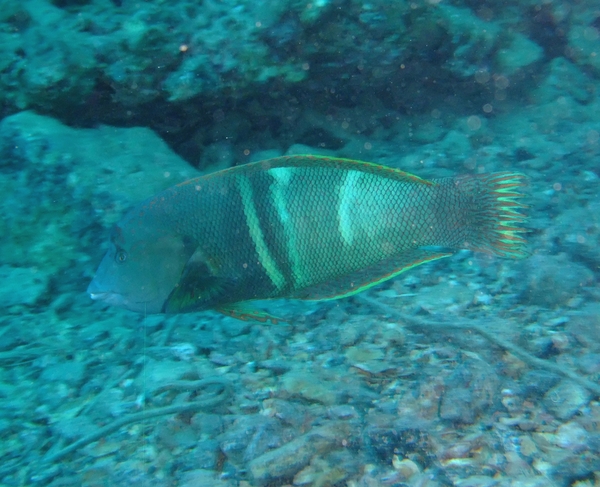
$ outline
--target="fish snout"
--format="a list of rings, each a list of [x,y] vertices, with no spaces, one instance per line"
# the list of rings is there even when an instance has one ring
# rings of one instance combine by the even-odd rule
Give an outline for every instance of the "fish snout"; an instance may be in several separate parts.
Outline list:
[[[93,300],[101,299],[101,295],[104,294],[102,290],[99,287],[97,282],[95,278],[88,284],[87,291],[86,291],[90,296]]]

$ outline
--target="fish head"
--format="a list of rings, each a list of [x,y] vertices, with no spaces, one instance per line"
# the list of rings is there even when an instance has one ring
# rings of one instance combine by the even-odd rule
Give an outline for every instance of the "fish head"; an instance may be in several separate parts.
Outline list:
[[[194,251],[194,247],[190,240],[170,230],[168,226],[150,225],[139,222],[126,222],[115,226],[111,234],[110,245],[98,268],[96,273],[87,290],[92,299],[102,301],[108,304],[139,312],[152,313],[161,313],[171,293],[176,287],[187,262]]]

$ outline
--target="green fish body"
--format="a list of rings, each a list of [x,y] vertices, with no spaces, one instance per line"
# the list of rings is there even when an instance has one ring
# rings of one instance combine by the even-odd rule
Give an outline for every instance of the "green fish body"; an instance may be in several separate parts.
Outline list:
[[[246,310],[244,302],[259,299],[286,298],[323,300],[349,296],[382,282],[418,265],[448,256],[458,249],[470,249],[510,258],[522,258],[527,254],[520,224],[524,221],[518,188],[527,182],[522,174],[508,172],[426,180],[399,170],[363,162],[313,156],[289,156],[243,165],[181,183],[147,200],[128,213],[112,230],[110,247],[88,289],[92,297],[137,311],[175,313],[215,308],[238,318],[271,319],[268,315]]]

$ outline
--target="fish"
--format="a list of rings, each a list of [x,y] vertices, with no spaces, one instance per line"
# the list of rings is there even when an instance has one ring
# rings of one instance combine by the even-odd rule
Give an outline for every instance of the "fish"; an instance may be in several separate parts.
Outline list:
[[[528,255],[524,224],[527,220],[521,187],[527,185],[527,176],[517,172],[498,172],[427,180],[398,169],[362,161],[310,155],[292,155],[236,166],[180,183],[146,200],[128,212],[112,229],[108,248],[87,290],[92,299],[138,312],[174,314],[212,309],[238,319],[277,323],[282,320],[252,306],[252,301],[270,299],[330,300],[348,297],[366,290],[417,266],[451,256],[463,248],[504,258],[520,259]]]

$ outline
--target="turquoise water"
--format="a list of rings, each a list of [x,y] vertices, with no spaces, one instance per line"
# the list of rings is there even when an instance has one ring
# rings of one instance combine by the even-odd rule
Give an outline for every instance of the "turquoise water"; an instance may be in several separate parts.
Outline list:
[[[320,1],[188,1],[2,1],[0,12],[0,181],[2,212],[0,228],[0,486],[412,486],[592,486],[600,484],[600,293],[598,289],[600,138],[600,19],[596,2]],[[134,313],[91,300],[86,290],[107,248],[110,229],[131,206],[178,182],[233,166],[280,156],[306,153],[381,163],[428,179],[507,170],[527,174],[528,259],[509,260],[463,250],[452,257],[424,265],[358,295],[332,302],[260,301],[257,307],[287,321],[276,325],[236,320],[213,311],[174,315]]]

